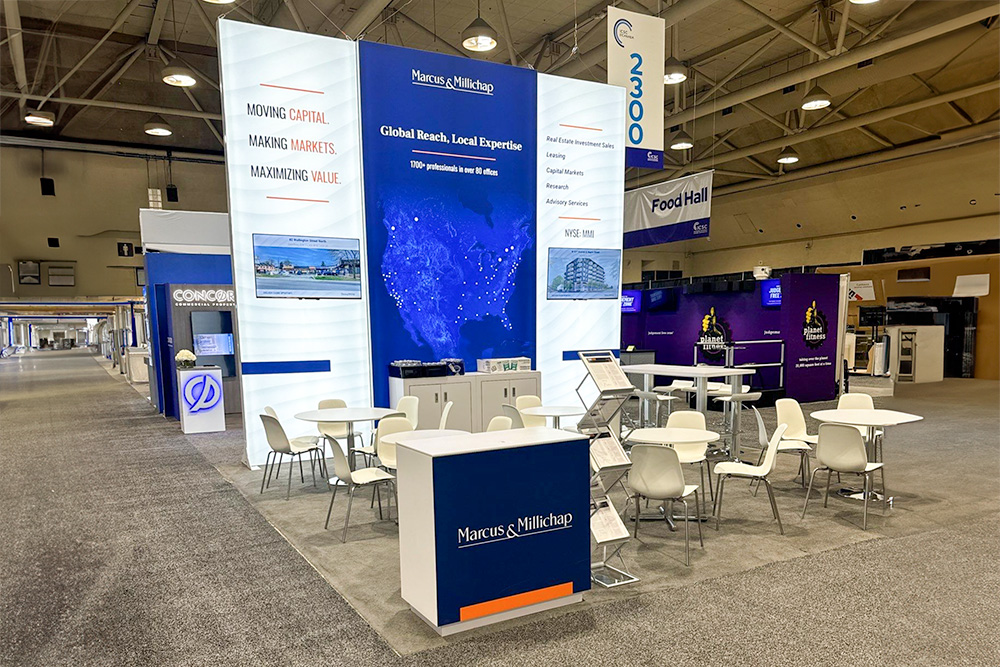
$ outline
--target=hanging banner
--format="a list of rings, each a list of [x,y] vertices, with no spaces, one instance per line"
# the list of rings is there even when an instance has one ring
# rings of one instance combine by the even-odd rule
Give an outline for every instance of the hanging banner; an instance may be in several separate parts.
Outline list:
[[[615,7],[608,7],[608,84],[625,87],[626,91],[626,152],[629,165],[651,168],[662,168],[662,157],[664,134],[664,47],[665,21],[660,18],[622,10]]]
[[[861,280],[859,281],[850,281],[848,287],[849,288],[848,297],[851,301],[875,301],[876,299],[873,280]]]
[[[709,235],[713,170],[625,192],[624,248],[631,248],[705,237]]]

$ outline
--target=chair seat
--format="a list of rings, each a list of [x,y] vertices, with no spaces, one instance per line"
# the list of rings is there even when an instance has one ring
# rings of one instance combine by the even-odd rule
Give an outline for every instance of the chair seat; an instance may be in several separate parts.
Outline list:
[[[867,462],[865,472],[870,472],[879,469],[883,467],[883,463],[881,462],[873,463],[875,462]]]
[[[814,445],[818,444],[818,435],[811,435],[804,433],[799,433],[797,434],[788,434],[788,440],[793,441],[799,441],[807,443]]]
[[[292,453],[303,453],[318,447],[318,436],[301,436],[290,439],[289,442]]]
[[[724,461],[716,464],[714,468],[714,474],[719,475],[729,475],[739,477],[762,477],[763,466],[757,466],[739,462],[731,461]]]
[[[780,440],[778,447],[779,452],[785,451],[786,452],[793,451],[797,452],[806,451],[811,451],[812,447],[805,442],[798,440]]]
[[[683,491],[681,495],[677,496],[674,498],[650,498],[650,500],[673,500],[677,499],[686,498],[694,493],[700,487],[697,485],[688,485],[686,484]]]
[[[362,446],[353,448],[353,451],[362,453],[366,455],[374,456],[376,453],[374,446]]]
[[[668,394],[658,393],[656,397],[656,401],[666,402],[680,400],[680,398],[676,396],[670,395]]]
[[[355,485],[365,485],[379,482],[388,481],[395,479],[392,474],[382,469],[372,467],[355,470],[351,472],[351,478]],[[331,484],[337,484],[336,478],[331,478]]]

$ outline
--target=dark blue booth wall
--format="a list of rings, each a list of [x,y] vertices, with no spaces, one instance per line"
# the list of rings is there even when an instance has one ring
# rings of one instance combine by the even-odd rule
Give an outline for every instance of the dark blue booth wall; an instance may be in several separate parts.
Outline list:
[[[158,252],[151,252],[144,255],[146,274],[149,322],[150,326],[150,354],[154,364],[154,377],[151,383],[151,392],[155,392],[158,408],[166,417],[179,418],[175,385],[175,364],[170,340],[171,328],[169,324],[170,298],[166,287],[172,283],[185,284],[232,284],[232,270],[230,255],[187,254]]]
[[[647,310],[648,300],[644,292],[643,312],[622,315],[622,346],[634,345],[638,348],[656,351],[656,363],[686,365],[697,363],[721,365],[725,362],[724,352],[701,348],[695,358],[695,344],[701,339],[733,341],[771,341],[737,345],[734,354],[734,364],[767,363],[781,364],[781,340],[785,343],[784,378],[785,394],[804,402],[833,399],[836,394],[835,368],[839,278],[830,275],[795,274],[781,277],[782,305],[778,307],[763,307],[759,284],[750,292],[685,293],[684,288],[674,288],[676,298],[660,299],[667,307],[657,310]],[[781,365],[758,369],[748,382],[754,389],[776,389],[781,386]],[[668,384],[672,378],[657,378],[657,384]],[[806,314],[816,301],[815,309]]]

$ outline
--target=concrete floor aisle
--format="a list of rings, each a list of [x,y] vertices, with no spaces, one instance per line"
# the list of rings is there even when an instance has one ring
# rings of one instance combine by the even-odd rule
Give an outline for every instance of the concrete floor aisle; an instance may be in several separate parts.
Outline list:
[[[925,532],[909,531],[661,591],[647,592],[481,636],[451,638],[443,647],[400,657],[218,472],[193,443],[120,379],[107,374],[86,351],[35,353],[0,361],[0,459],[3,463],[0,556],[0,665],[124,664],[461,665],[702,664],[753,665],[994,665],[1000,663],[1000,540],[995,502],[948,484],[936,491],[948,498],[935,507]],[[986,469],[996,472],[1000,459],[995,410],[970,421],[927,424],[935,442],[913,444],[915,453],[931,447],[933,464],[947,463],[950,481],[966,468],[977,481]],[[915,411],[933,404],[925,397],[914,399]],[[978,460],[957,460],[966,451],[974,451]],[[935,482],[931,471],[917,481]]]

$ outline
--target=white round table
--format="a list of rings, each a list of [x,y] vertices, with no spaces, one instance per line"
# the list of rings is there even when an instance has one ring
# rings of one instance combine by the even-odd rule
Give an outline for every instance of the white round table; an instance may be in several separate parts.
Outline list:
[[[709,442],[714,442],[720,438],[720,434],[706,430],[676,427],[662,427],[658,428],[642,428],[632,431],[626,439],[628,442],[669,445],[682,444],[691,444]]]
[[[469,431],[454,429],[424,429],[426,430],[404,431],[383,436],[380,441],[390,444],[395,445],[405,444],[409,442],[440,437],[444,437],[458,435],[468,435]]]
[[[347,407],[343,408],[331,408],[310,410],[296,414],[295,418],[304,421],[320,423],[344,423],[347,427],[348,448],[353,447],[354,429],[354,423],[361,422],[377,421],[391,415],[401,414],[399,411],[385,408],[363,407]],[[354,468],[354,456],[348,456],[351,467]]]
[[[875,433],[877,428],[881,428],[920,421],[923,417],[893,410],[883,409],[829,409],[812,412],[810,416],[819,421],[826,423],[832,423],[863,427],[867,429],[866,443],[872,445],[872,460],[877,459],[875,444]],[[855,499],[864,499],[863,492],[851,488],[839,490],[838,495]],[[870,497],[877,500],[881,499],[881,494],[871,491]]]
[[[531,416],[550,417],[553,419],[553,428],[560,429],[560,419],[563,417],[578,416],[587,413],[581,406],[543,406],[525,408],[520,410],[522,414]]]

